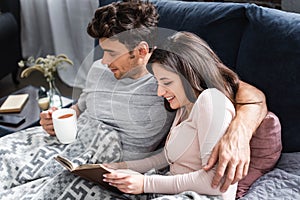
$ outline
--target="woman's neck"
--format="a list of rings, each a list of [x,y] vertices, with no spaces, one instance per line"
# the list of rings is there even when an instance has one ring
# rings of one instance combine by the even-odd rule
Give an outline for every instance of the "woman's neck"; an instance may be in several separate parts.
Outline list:
[[[181,121],[182,121],[186,120],[189,116],[194,105],[194,103],[190,103],[186,105],[182,108],[184,109],[181,117]]]

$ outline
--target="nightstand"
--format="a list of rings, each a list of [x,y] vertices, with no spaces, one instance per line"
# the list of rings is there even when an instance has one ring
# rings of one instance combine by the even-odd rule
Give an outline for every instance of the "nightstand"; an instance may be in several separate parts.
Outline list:
[[[11,94],[22,94],[26,93],[29,94],[29,97],[23,108],[21,112],[17,113],[3,113],[0,115],[10,115],[25,116],[25,122],[15,127],[14,126],[0,125],[0,137],[20,130],[39,125],[40,116],[39,116],[41,111],[37,101],[38,93],[38,88],[37,88],[30,85]],[[63,103],[63,107],[70,107],[74,101],[73,100],[66,97],[62,97]],[[0,105],[2,104],[7,97],[4,97],[0,99]]]

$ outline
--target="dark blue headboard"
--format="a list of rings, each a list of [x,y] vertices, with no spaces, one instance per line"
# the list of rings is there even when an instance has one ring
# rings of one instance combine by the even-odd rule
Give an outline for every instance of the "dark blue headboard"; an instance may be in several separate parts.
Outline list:
[[[281,122],[282,128],[283,151],[287,152],[300,151],[300,125],[299,121],[300,111],[300,36],[300,14],[290,13],[278,10],[256,6],[255,4],[191,2],[156,0],[149,0],[156,5],[160,15],[159,26],[160,27],[181,31],[190,31],[195,33],[207,41],[212,48],[226,65],[237,72],[240,78],[262,90],[266,94],[268,109],[278,116]],[[105,5],[115,0],[100,0],[100,5]]]
[[[157,6],[160,17],[158,27],[165,28],[177,31],[189,31],[195,33],[204,39],[213,49],[225,64],[235,70],[238,51],[242,35],[247,24],[247,20],[245,14],[245,6],[248,4],[218,3],[188,2],[159,0],[150,0]],[[100,0],[99,3],[102,7],[117,0]]]

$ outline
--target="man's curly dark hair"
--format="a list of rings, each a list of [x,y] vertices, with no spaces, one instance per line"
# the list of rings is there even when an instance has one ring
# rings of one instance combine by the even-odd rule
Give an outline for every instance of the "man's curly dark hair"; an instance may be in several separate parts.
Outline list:
[[[128,0],[130,1],[117,2],[98,8],[95,12],[94,17],[88,25],[87,30],[88,34],[94,38],[100,39],[101,38],[114,38],[118,40],[131,50],[135,47],[142,41],[146,41],[150,46],[153,45],[153,40],[155,35],[155,31],[157,27],[159,16],[157,11],[153,4],[148,1],[134,0]]]

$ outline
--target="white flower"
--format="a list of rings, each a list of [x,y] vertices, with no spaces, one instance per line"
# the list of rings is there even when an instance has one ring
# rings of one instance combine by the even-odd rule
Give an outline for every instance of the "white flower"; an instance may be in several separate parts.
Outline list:
[[[46,58],[39,57],[35,60],[33,57],[29,57],[25,62],[21,60],[18,64],[20,67],[29,66],[29,67],[23,70],[21,74],[21,78],[28,77],[31,73],[31,72],[36,70],[41,72],[44,76],[48,82],[54,79],[54,76],[56,72],[58,67],[62,67],[66,66],[61,64],[63,63],[67,63],[73,66],[73,62],[66,56],[67,55],[61,54],[57,56],[51,55],[47,55]]]
[[[23,60],[22,59],[19,63],[18,61],[18,66],[22,68],[26,65],[25,64]]]

